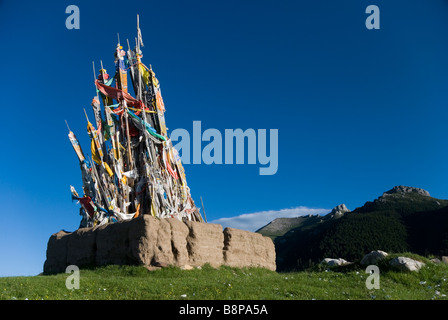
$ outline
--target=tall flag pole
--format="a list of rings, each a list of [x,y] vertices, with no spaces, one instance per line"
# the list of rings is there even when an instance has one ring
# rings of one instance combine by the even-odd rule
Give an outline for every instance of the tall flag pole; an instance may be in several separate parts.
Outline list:
[[[71,186],[72,198],[80,200],[83,219],[79,227],[89,227],[131,219],[144,215],[150,215],[160,218],[176,218],[183,221],[196,221],[205,222],[192,199],[181,160],[169,137],[165,122],[165,106],[161,94],[160,85],[151,66],[147,68],[142,62],[142,52],[143,42],[139,16],[137,14],[137,35],[135,48],[131,49],[128,42],[128,51],[124,51],[117,33],[118,43],[114,54],[116,75],[110,79],[103,67],[103,61],[97,79],[94,61],[92,64],[97,94],[92,103],[97,128],[91,123],[84,108],[87,124],[87,130],[91,140],[91,162],[82,152],[79,142],[69,128],[69,138],[81,164],[83,183],[85,196],[80,198],[75,189]],[[128,90],[127,70],[130,70],[133,93]],[[102,111],[106,120],[102,121]],[[114,79],[115,85],[111,86]]]

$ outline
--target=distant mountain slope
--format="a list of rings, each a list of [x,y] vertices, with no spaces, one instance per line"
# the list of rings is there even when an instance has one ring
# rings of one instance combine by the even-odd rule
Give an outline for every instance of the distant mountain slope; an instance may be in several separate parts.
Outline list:
[[[305,227],[306,224],[313,223],[315,219],[309,219],[314,218],[321,219],[316,216],[309,215],[307,216],[303,216],[292,218],[278,218],[270,222],[270,223],[256,231],[257,232],[262,234],[265,236],[269,237],[274,240],[279,236],[283,236],[287,232],[293,229],[301,227]]]
[[[345,213],[350,212],[343,203],[333,209],[329,214],[324,216],[314,215],[308,214],[310,215],[296,217],[292,218],[279,218],[275,219],[263,227],[256,231],[256,232],[260,233],[265,236],[270,237],[274,240],[278,237],[284,235],[291,230],[295,229],[300,228],[300,230],[306,230],[315,227],[315,224],[320,223],[329,218],[337,218],[341,217]]]
[[[341,206],[336,207],[330,214],[323,216],[317,216],[283,219],[279,221],[274,221],[262,228],[258,232],[272,237],[275,242],[277,258],[277,271],[285,270],[302,269],[319,262],[326,257],[343,258],[350,261],[361,259],[364,254],[373,250],[382,250],[390,252],[398,252],[409,251],[423,255],[428,254],[440,255],[448,253],[448,201],[434,198],[425,190],[417,188],[402,186],[396,186],[373,201],[368,201],[361,207],[349,212],[340,210]]]
[[[397,186],[392,189],[383,193],[384,194],[372,202],[368,201],[362,207],[358,208],[353,211],[358,213],[380,211],[392,210],[404,216],[417,212],[436,210],[448,205],[448,200],[443,200],[434,198],[425,190],[418,188],[401,186]]]

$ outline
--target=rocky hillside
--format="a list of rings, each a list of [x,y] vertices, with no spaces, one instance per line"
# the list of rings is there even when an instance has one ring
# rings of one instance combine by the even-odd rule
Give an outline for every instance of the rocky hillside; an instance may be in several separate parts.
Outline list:
[[[257,232],[274,240],[277,237],[282,236],[286,233],[291,230],[299,227],[304,228],[308,224],[313,224],[316,220],[320,220],[318,215],[313,216],[312,214],[307,216],[303,216],[291,218],[278,218],[270,222],[270,223],[256,231]]]
[[[332,209],[328,216],[324,217],[324,218],[318,215],[313,215],[303,216],[291,218],[279,218],[275,219],[265,226],[256,231],[257,232],[274,240],[280,236],[284,236],[288,231],[296,229],[305,230],[313,227],[317,223],[321,222],[329,217],[334,219],[341,217],[345,212],[350,212],[345,205],[346,204],[342,204]]]
[[[391,252],[403,252],[408,251],[420,254],[448,255],[448,200],[432,198],[427,191],[418,188],[402,186],[397,186],[383,194],[375,200],[366,202],[363,206],[352,211],[348,210],[344,205],[337,206],[328,215],[278,219],[256,231],[274,239],[277,257],[277,270],[282,271],[306,268],[321,261],[324,257],[339,257],[352,261],[361,259],[364,253],[379,249]]]

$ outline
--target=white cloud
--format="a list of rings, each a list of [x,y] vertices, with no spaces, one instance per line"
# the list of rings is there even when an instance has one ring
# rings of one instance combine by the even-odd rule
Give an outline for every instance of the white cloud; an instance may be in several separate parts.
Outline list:
[[[234,217],[216,219],[208,223],[221,224],[223,228],[230,227],[254,232],[267,224],[273,220],[277,218],[289,218],[307,215],[323,215],[329,213],[331,209],[314,208],[310,208],[303,206],[298,207],[278,210],[271,210],[239,215]]]

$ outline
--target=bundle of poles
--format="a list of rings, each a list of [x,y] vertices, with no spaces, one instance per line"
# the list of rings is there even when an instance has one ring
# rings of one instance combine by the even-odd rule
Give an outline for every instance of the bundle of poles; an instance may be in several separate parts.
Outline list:
[[[104,68],[101,60],[101,67],[97,77],[94,62],[93,64],[96,92],[91,104],[94,117],[94,125],[89,119],[86,110],[87,129],[91,142],[91,157],[85,156],[76,137],[67,125],[69,132],[68,136],[78,157],[82,175],[83,193],[82,198],[73,186],[71,186],[72,199],[80,202],[81,227],[91,227],[108,223],[132,219],[145,214],[161,218],[178,218],[179,220],[204,221],[192,198],[187,183],[184,169],[179,155],[169,139],[165,122],[165,108],[161,93],[160,85],[151,67],[146,66],[141,62],[143,44],[137,15],[137,36],[135,48],[131,49],[127,40],[128,50],[124,51],[119,39],[115,52],[115,74],[112,78]],[[128,70],[134,92],[135,98],[128,92]]]

